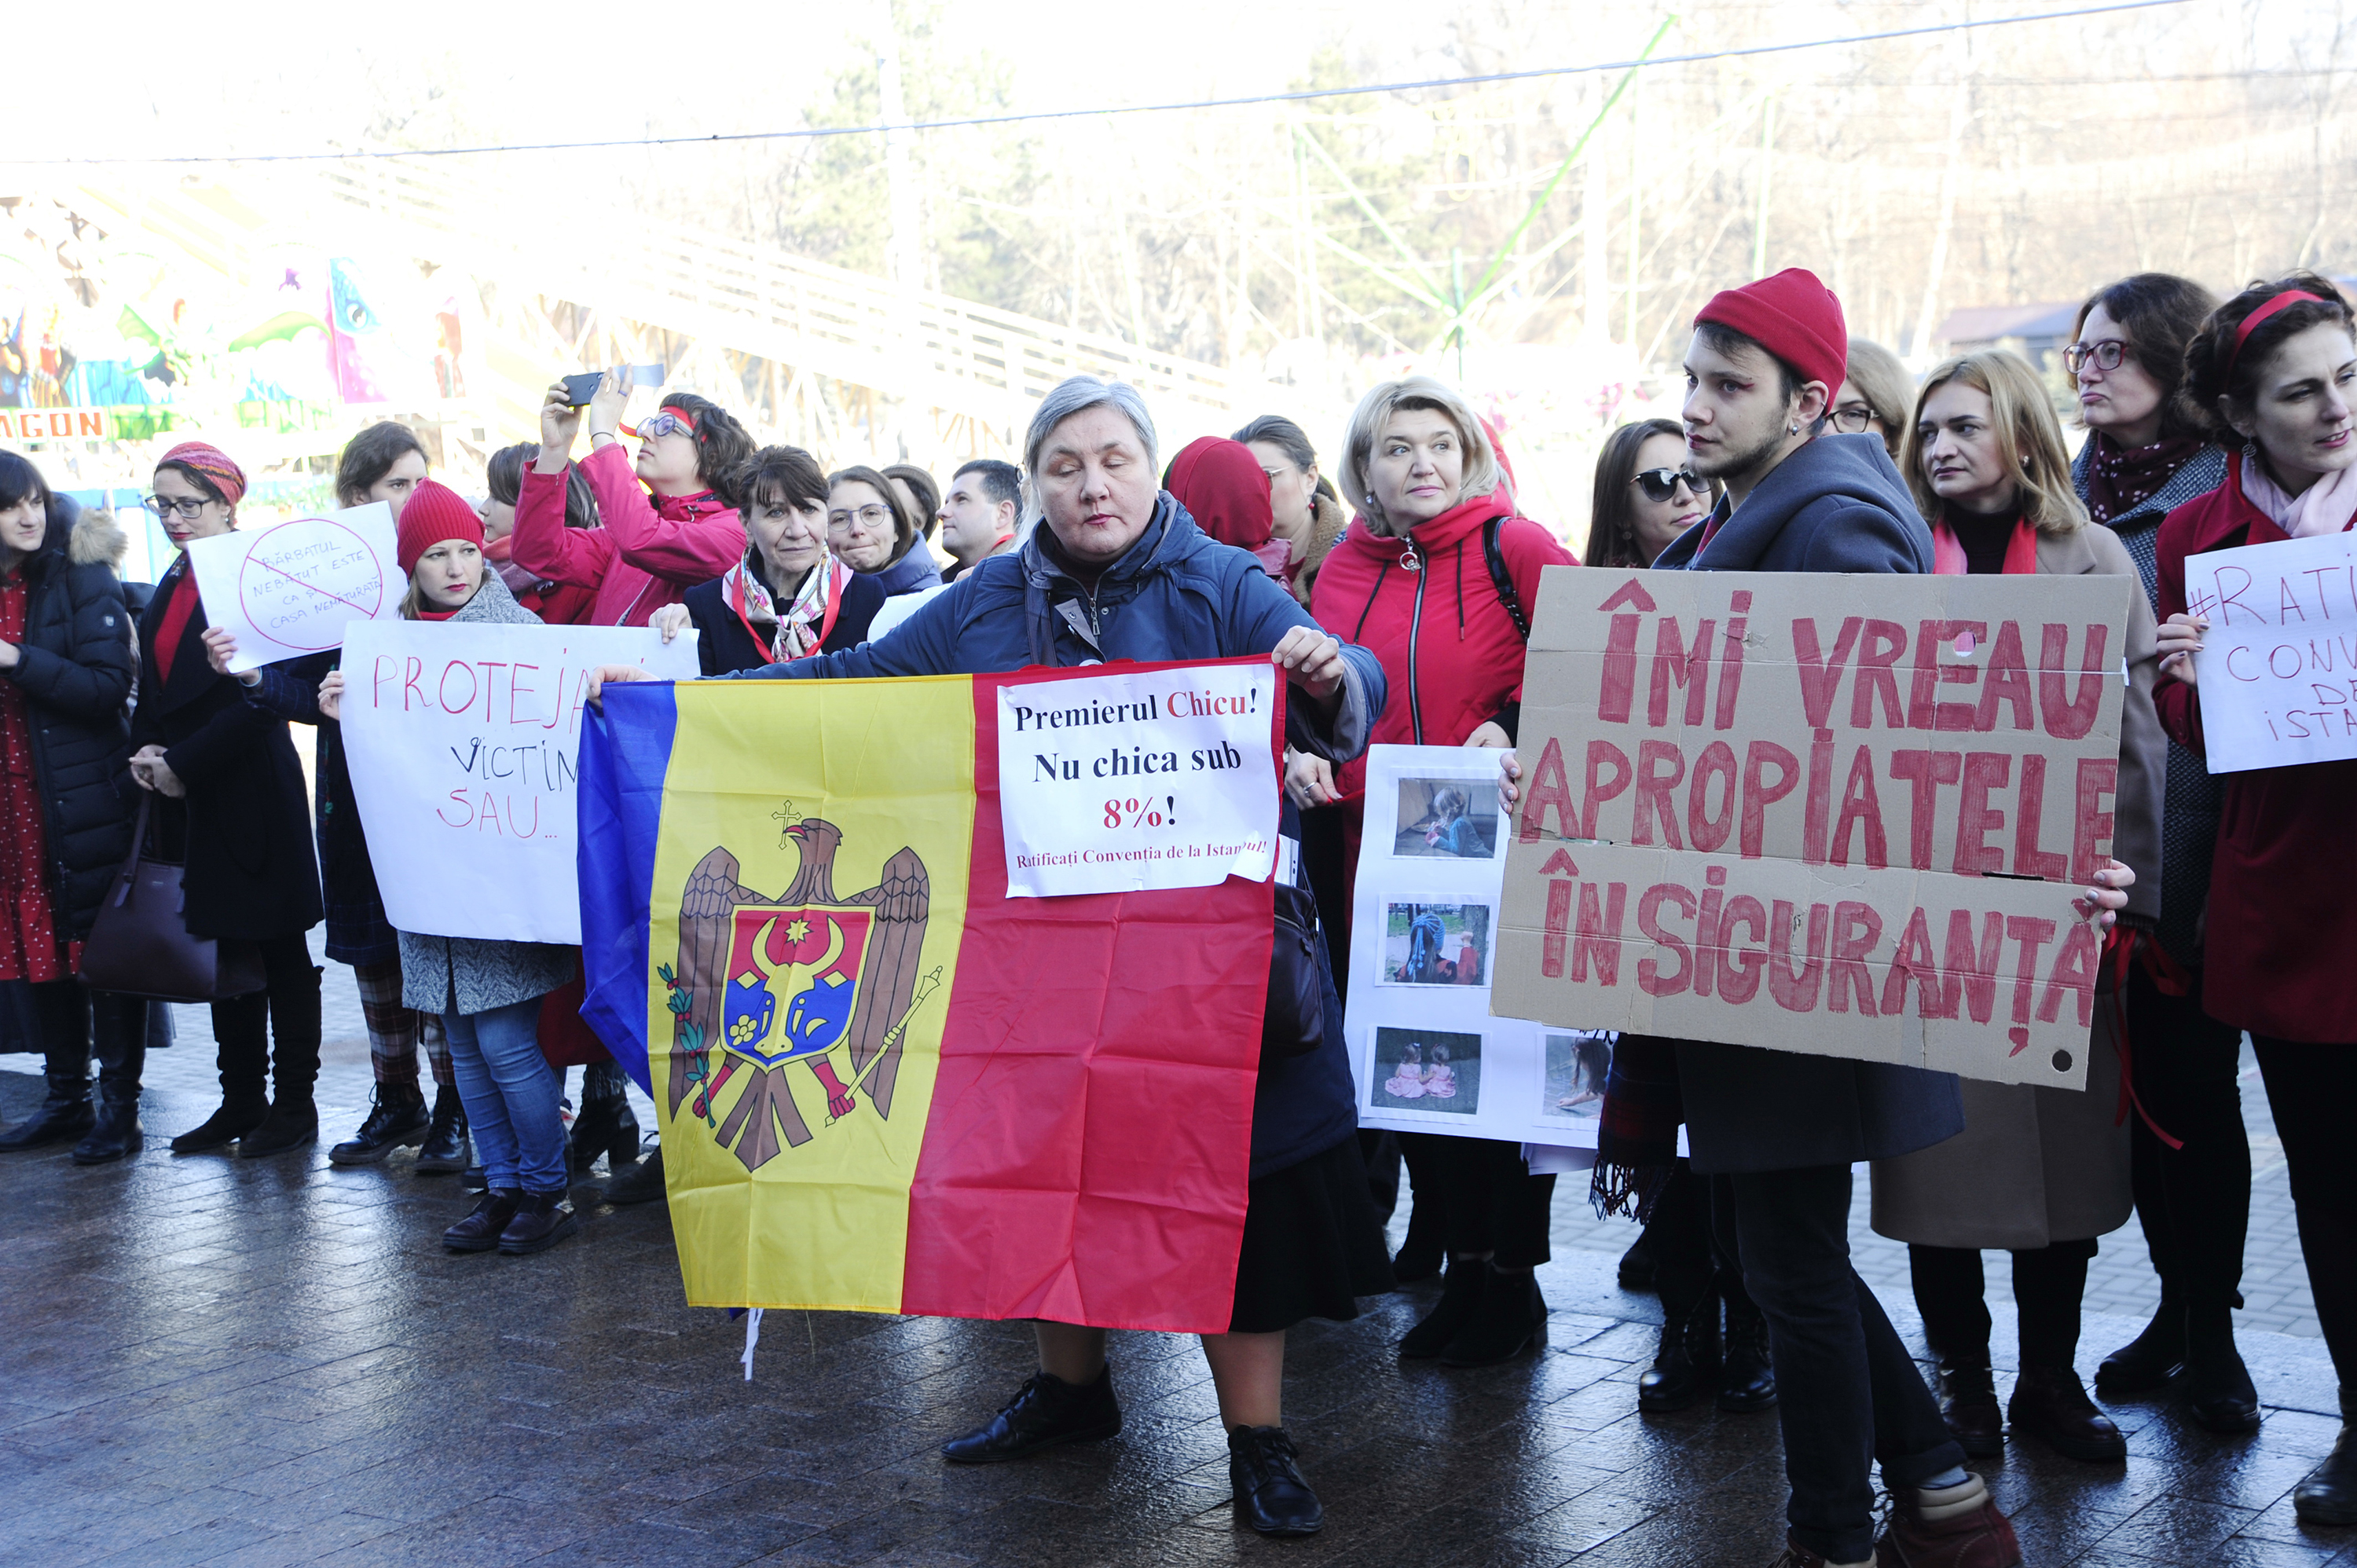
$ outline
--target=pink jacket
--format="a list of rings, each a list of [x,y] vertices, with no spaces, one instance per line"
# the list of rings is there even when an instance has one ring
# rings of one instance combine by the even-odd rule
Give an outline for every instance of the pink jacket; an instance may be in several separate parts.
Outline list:
[[[601,527],[572,530],[565,526],[565,478],[526,465],[516,510],[510,558],[519,566],[551,581],[594,589],[596,596],[586,624],[644,626],[660,607],[682,600],[685,588],[718,576],[744,556],[747,542],[739,515],[707,490],[693,496],[652,498],[639,481],[619,442],[592,452],[578,465],[597,502]]]

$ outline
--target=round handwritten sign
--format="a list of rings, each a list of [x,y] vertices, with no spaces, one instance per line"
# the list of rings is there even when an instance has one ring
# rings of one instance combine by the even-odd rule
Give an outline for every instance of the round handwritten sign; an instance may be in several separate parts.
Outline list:
[[[368,542],[350,527],[326,518],[292,520],[263,531],[247,553],[240,573],[239,592],[244,613],[259,633],[279,646],[302,651],[317,651],[339,647],[345,624],[376,618],[386,592],[384,564]]]

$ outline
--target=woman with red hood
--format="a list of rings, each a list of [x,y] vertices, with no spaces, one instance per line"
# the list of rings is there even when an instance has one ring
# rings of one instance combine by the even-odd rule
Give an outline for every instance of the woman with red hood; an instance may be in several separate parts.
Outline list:
[[[1515,743],[1528,627],[1544,567],[1575,561],[1549,531],[1516,514],[1509,478],[1491,435],[1459,394],[1434,378],[1416,376],[1377,385],[1361,402],[1350,424],[1340,472],[1342,491],[1361,509],[1322,564],[1313,590],[1312,615],[1335,635],[1367,647],[1381,661],[1393,696],[1371,733],[1371,743],[1509,747]],[[1544,1341],[1546,1308],[1532,1270],[1548,1258],[1548,1222],[1554,1176],[1529,1175],[1516,1144],[1432,1134],[1401,1134],[1413,1180],[1440,1197],[1449,1262],[1440,1304],[1402,1340],[1401,1354],[1463,1367],[1493,1364]],[[1363,813],[1363,760],[1334,769],[1305,756],[1288,768],[1288,787],[1301,805],[1342,804],[1353,880]]]
[[[1268,576],[1289,589],[1290,550],[1274,537],[1274,515],[1269,478],[1248,447],[1232,440],[1206,435],[1190,444],[1178,454],[1164,475],[1164,485],[1211,538],[1253,554]]]

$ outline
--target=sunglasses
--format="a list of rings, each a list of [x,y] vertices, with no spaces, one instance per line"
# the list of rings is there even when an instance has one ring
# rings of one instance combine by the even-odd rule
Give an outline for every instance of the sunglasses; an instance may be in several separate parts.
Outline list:
[[[1641,471],[1632,476],[1629,482],[1639,486],[1647,500],[1658,503],[1671,500],[1681,485],[1692,495],[1699,497],[1706,493],[1705,481],[1689,468],[1674,469],[1664,467]]]
[[[694,435],[695,427],[691,420],[670,410],[662,410],[634,428],[622,426],[623,434],[638,439],[651,439],[673,434]]]

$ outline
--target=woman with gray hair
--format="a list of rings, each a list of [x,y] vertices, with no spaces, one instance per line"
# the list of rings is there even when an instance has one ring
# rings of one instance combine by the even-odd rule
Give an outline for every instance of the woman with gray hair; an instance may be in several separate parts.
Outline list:
[[[817,679],[1007,671],[1033,664],[1072,666],[1114,660],[1198,660],[1267,656],[1294,688],[1286,714],[1288,746],[1338,765],[1359,756],[1384,703],[1385,677],[1373,656],[1330,638],[1246,553],[1211,542],[1158,482],[1156,429],[1138,392],[1126,383],[1080,375],[1053,389],[1030,421],[1025,450],[1029,510],[1042,521],[1015,553],[987,557],[882,638],[849,650],[741,673],[743,679]],[[1356,1316],[1355,1297],[1392,1288],[1356,1138],[1357,1114],[1331,974],[1325,975],[1325,1045],[1305,1056],[1263,1061],[1254,1101],[1246,1214],[1229,1332],[1202,1337],[1228,1441],[1236,1511],[1263,1534],[1308,1535],[1322,1526],[1322,1508],[1297,1468],[1280,1408],[1286,1329],[1309,1316],[1344,1321]],[[943,1445],[944,1458],[963,1464],[1013,1460],[1059,1444],[1110,1438],[1122,1427],[1101,1329],[1040,1321],[1036,1326],[1040,1369],[986,1424]],[[635,667],[606,667],[597,681],[648,679]],[[1298,816],[1287,806],[1279,831],[1298,842]]]
[[[1340,472],[1343,492],[1361,510],[1322,566],[1311,609],[1322,625],[1346,629],[1380,659],[1391,690],[1405,695],[1377,720],[1371,742],[1512,747],[1518,724],[1525,646],[1543,568],[1574,559],[1547,529],[1518,516],[1493,438],[1458,392],[1429,376],[1380,383],[1362,399],[1350,424]],[[1448,1269],[1441,1302],[1401,1343],[1401,1355],[1471,1367],[1503,1361],[1544,1342],[1547,1311],[1532,1270],[1549,1257],[1547,1228],[1555,1177],[1528,1174],[1519,1144],[1405,1133],[1399,1140],[1421,1203],[1438,1197]],[[1288,789],[1301,806],[1340,803],[1345,810],[1346,861],[1354,874],[1363,815],[1363,767],[1354,762],[1337,769],[1306,751],[1288,764]]]

